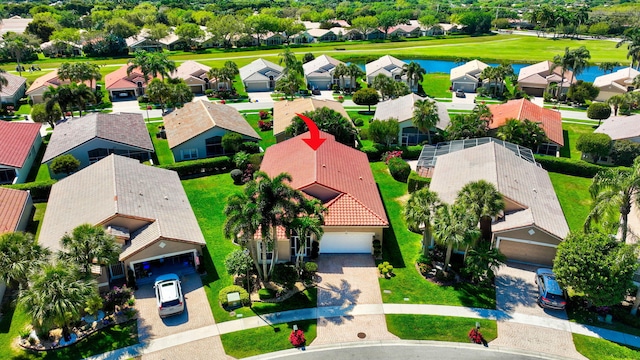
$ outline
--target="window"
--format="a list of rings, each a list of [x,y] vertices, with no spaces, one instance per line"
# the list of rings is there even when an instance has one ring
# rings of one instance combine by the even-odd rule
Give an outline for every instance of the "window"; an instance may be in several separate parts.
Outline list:
[[[149,153],[145,151],[135,150],[119,149],[115,149],[99,148],[88,151],[88,155],[89,161],[92,164],[114,153],[118,155],[129,157],[137,160],[141,162],[149,160]]]
[[[187,149],[185,150],[181,150],[182,158],[182,160],[186,160],[197,159],[198,157],[198,153],[197,149]]]
[[[221,143],[222,137],[220,136],[215,136],[205,140],[206,148],[206,156],[208,157],[212,157],[222,155],[226,154],[225,153]]]
[[[257,249],[258,257],[260,261],[267,261],[272,259],[273,255],[273,249],[268,246],[262,241],[258,241],[256,242],[257,246]],[[267,246],[266,252],[266,256],[263,252],[263,246]]]
[[[0,184],[7,184],[7,183],[11,184],[16,176],[16,173],[14,169],[0,169]]]
[[[300,238],[297,234],[292,236],[290,240],[291,248],[291,256],[293,257],[297,256],[298,253],[301,249],[301,242]],[[307,236],[306,239],[303,252],[302,251],[303,256],[306,256],[310,254],[311,248],[312,240],[310,236]]]

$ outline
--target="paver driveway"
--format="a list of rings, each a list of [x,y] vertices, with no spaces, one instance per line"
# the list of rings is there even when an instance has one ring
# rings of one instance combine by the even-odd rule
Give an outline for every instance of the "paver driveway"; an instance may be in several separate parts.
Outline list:
[[[318,307],[338,307],[348,312],[353,305],[371,305],[371,309],[382,307],[382,301],[378,279],[378,271],[371,255],[355,255],[351,254],[339,255],[329,255],[325,254],[320,256],[318,261],[320,281],[318,285]],[[311,345],[316,345],[363,340],[373,340],[398,339],[387,331],[385,316],[380,314],[374,315],[365,313],[336,317],[322,317],[318,319],[317,339]],[[365,334],[364,338],[358,337],[359,332]]]
[[[501,267],[497,274],[496,281],[496,301],[498,310],[502,310],[509,314],[515,313],[553,319],[568,319],[565,311],[540,308],[537,303],[537,286],[535,282],[535,274],[536,266],[511,263],[507,265]],[[498,338],[489,344],[532,351],[539,351],[573,359],[587,359],[575,350],[571,332],[510,322],[498,321]]]

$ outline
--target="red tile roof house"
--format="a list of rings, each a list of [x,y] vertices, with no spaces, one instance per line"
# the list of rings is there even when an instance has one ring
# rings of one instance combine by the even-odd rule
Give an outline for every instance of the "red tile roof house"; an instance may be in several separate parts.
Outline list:
[[[58,76],[57,69],[36,79],[31,85],[26,92],[26,95],[30,97],[34,104],[41,103],[44,101],[43,94],[51,87],[57,88],[58,86],[70,84],[70,80],[61,80]],[[84,83],[93,90],[95,90],[95,82],[89,81],[85,81]]]
[[[145,92],[147,84],[154,78],[150,77],[145,80],[144,76],[140,68],[133,69],[130,74],[127,74],[128,65],[123,65],[123,66],[105,76],[105,87],[109,92],[110,100],[127,99],[142,96]]]
[[[113,153],[137,159],[142,162],[150,160],[154,148],[142,114],[124,113],[107,114],[99,113],[92,113],[79,118],[70,118],[58,124],[53,132],[42,160],[49,168],[54,159],[62,155],[70,154],[80,161],[80,170],[104,158]],[[62,178],[68,174],[55,174],[50,170],[51,177]]]
[[[29,221],[33,208],[33,203],[29,191],[18,190],[0,187],[0,235],[10,232],[19,231],[25,231]],[[4,282],[0,279],[0,299],[2,299],[6,288]]]
[[[25,182],[42,143],[42,139],[40,133],[41,125],[36,123],[18,122],[10,122],[0,121],[0,184],[8,184],[21,183]]]
[[[536,149],[531,149],[535,152],[548,155],[557,156],[560,149],[564,144],[561,115],[559,111],[543,108],[525,99],[507,101],[509,102],[502,104],[487,105],[492,114],[492,118],[489,123],[489,129],[494,130],[506,124],[507,120],[514,119],[522,121],[527,120],[538,123],[545,133],[550,142],[541,145]]]
[[[320,253],[372,253],[372,243],[374,239],[383,240],[383,229],[388,228],[389,222],[366,156],[363,152],[337,142],[333,136],[320,131],[320,136],[327,139],[315,152],[302,140],[310,137],[308,132],[267,148],[260,169],[272,177],[284,172],[292,176],[291,186],[309,196],[321,200],[328,211],[325,217],[324,234],[319,245]],[[284,231],[279,231],[278,247],[279,261],[289,261],[299,245],[294,239],[284,239]],[[305,249],[307,256],[312,243],[307,243]]]

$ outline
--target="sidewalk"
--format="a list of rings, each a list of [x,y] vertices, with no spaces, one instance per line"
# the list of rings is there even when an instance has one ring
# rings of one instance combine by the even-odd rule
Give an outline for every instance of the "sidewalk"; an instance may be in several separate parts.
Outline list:
[[[611,330],[571,322],[567,320],[551,319],[515,313],[511,314],[498,310],[437,305],[407,304],[384,304],[382,305],[355,305],[347,310],[339,306],[302,309],[244,318],[195,329],[186,332],[152,340],[147,343],[143,343],[87,358],[91,360],[118,359],[124,359],[151,353],[190,342],[224,334],[238,331],[284,323],[327,317],[387,314],[400,314],[433,315],[496,320],[520,324],[524,324],[559,330],[604,339],[625,345],[640,347],[640,337]]]

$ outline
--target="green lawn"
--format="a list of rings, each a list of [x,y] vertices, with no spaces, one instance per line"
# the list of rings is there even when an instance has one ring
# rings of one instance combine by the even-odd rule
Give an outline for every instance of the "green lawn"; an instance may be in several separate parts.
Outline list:
[[[591,133],[596,129],[590,125],[577,124],[569,123],[563,123],[562,125],[565,143],[563,147],[560,151],[562,157],[568,157],[574,159],[581,159],[581,152],[576,149],[577,139],[582,135]]]
[[[358,130],[363,129],[368,129],[370,122],[370,121],[373,117],[374,113],[374,111],[370,112],[363,110],[355,111],[357,110],[347,110],[347,114],[348,114],[352,121],[356,122],[356,119],[362,119],[363,121],[363,125],[358,127],[357,126]]]
[[[372,171],[381,193],[385,208],[391,224],[389,228],[384,230],[383,254],[384,260],[389,262],[393,265],[396,276],[389,279],[380,278],[380,286],[383,291],[382,298],[385,303],[410,303],[446,305],[489,308],[495,308],[495,292],[494,288],[476,286],[468,284],[441,287],[426,280],[419,274],[415,267],[415,261],[420,254],[421,244],[421,235],[409,232],[402,216],[404,201],[397,199],[407,194],[407,184],[395,181],[389,174],[386,165],[382,162],[371,163]]]
[[[582,229],[585,220],[589,213],[591,204],[591,198],[588,190],[593,179],[567,175],[558,173],[549,172],[550,178],[571,231],[577,231]]]
[[[451,99],[451,92],[448,90],[451,84],[450,79],[450,75],[445,73],[429,73],[424,75],[422,83],[422,87],[427,96],[434,98],[444,98]]]
[[[34,210],[31,221],[29,223],[27,228],[27,232],[34,234],[36,240],[38,238],[43,220],[47,205],[47,203],[34,203]]]
[[[155,135],[159,130],[159,126],[162,126],[164,124],[161,122],[146,123],[155,151],[155,156],[154,163],[159,165],[170,164],[174,163],[174,159],[173,154],[170,149],[168,143],[166,139],[159,138]]]
[[[288,339],[295,323],[304,332],[307,346],[317,337],[317,331],[316,320],[306,320],[293,323],[281,324],[273,326],[266,326],[220,335],[226,354],[239,359],[252,356],[284,350],[293,348]],[[278,329],[277,333],[275,329]]]
[[[258,133],[262,139],[259,143],[263,150],[270,146],[275,144],[276,140],[272,130],[263,131],[258,127],[258,123],[260,119],[258,114],[251,113],[249,114],[244,114],[247,121],[254,129]],[[266,121],[273,121],[272,116]],[[266,111],[270,112],[270,109],[263,109]]]
[[[425,315],[397,314],[387,314],[386,318],[388,331],[404,340],[428,340],[458,342],[469,342],[468,333],[478,322],[481,326],[480,331],[487,342],[494,340],[497,336],[497,322],[493,320],[475,319],[471,318]]]
[[[602,339],[577,334],[573,334],[573,340],[577,351],[589,359],[594,360],[627,360],[640,359],[640,351],[636,350]]]

